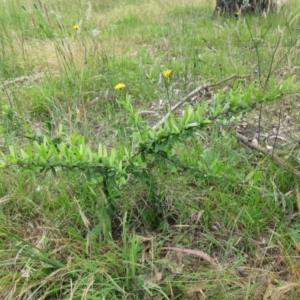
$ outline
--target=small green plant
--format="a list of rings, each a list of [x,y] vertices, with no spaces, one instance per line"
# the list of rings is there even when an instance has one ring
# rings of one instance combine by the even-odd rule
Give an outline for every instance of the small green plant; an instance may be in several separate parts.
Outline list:
[[[102,223],[107,225],[109,220],[118,210],[116,199],[120,197],[122,189],[128,184],[129,177],[133,176],[148,187],[154,202],[158,200],[157,194],[151,170],[162,166],[179,168],[197,174],[202,174],[203,170],[193,164],[186,164],[187,159],[177,155],[173,150],[178,143],[184,143],[193,133],[198,132],[213,122],[222,122],[232,116],[246,112],[257,104],[272,100],[287,92],[291,87],[291,81],[289,80],[273,87],[270,93],[260,96],[260,90],[252,83],[244,93],[242,85],[235,86],[226,96],[221,92],[216,96],[214,106],[209,106],[204,103],[195,110],[190,106],[186,107],[182,117],[176,117],[171,112],[169,118],[158,129],[154,129],[147,125],[135,110],[131,103],[131,97],[127,94],[124,100],[119,102],[126,110],[129,115],[129,121],[133,126],[132,139],[133,149],[123,148],[117,149],[113,148],[108,151],[106,147],[99,143],[97,151],[93,151],[86,143],[84,137],[75,133],[70,137],[64,136],[61,125],[56,136],[43,135],[37,138],[31,135],[33,142],[24,148],[18,149],[13,145],[9,145],[7,153],[1,152],[0,168],[17,166],[35,171],[45,172],[50,171],[55,175],[58,170],[75,171],[83,172],[88,180],[99,178],[102,185],[102,189],[107,199],[107,208],[99,208],[99,224],[93,229],[93,233],[98,234],[103,233],[108,239],[110,230],[108,226],[105,230],[100,220],[107,220]],[[215,160],[209,172],[211,176],[217,176],[216,169],[218,164]],[[159,214],[158,210],[153,214]],[[210,115],[210,119],[205,118]]]

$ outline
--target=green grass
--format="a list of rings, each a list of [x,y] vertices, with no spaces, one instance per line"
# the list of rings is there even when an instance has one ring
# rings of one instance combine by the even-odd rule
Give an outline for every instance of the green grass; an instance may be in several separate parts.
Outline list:
[[[289,2],[278,14],[242,16],[238,19],[229,16],[213,17],[213,4],[206,0],[183,1],[57,1],[11,1],[1,2],[0,53],[0,150],[8,157],[10,146],[27,149],[27,144],[34,145],[30,131],[37,137],[45,135],[71,143],[72,134],[83,135],[88,146],[96,152],[100,143],[116,151],[121,161],[125,147],[134,153],[138,141],[137,134],[146,123],[151,127],[165,115],[168,103],[173,105],[199,86],[217,82],[235,73],[243,77],[207,89],[189,102],[196,108],[206,101],[209,107],[205,111],[214,122],[168,151],[180,158],[181,166],[146,155],[145,173],[129,176],[120,193],[111,204],[99,174],[56,170],[56,174],[39,172],[37,167],[26,169],[15,166],[0,168],[0,299],[261,299],[299,299],[299,201],[296,190],[299,178],[275,164],[273,160],[241,144],[234,135],[237,126],[245,123],[256,132],[260,124],[263,131],[275,136],[278,123],[286,128],[277,134],[285,137],[281,158],[298,170],[298,102],[299,84],[298,23],[300,8],[296,1]],[[262,106],[228,112],[214,118],[214,110],[241,99],[258,101],[263,98]],[[144,118],[138,130],[121,102],[127,95],[131,96],[134,112]],[[209,255],[216,265],[198,256],[169,250],[164,247],[200,250]],[[279,85],[290,81],[289,92],[277,93],[274,101],[270,93]],[[161,73],[167,69],[173,70],[170,79],[164,79]],[[114,90],[115,84],[126,83],[126,89]],[[254,93],[250,86],[255,86],[257,98],[251,99]]]

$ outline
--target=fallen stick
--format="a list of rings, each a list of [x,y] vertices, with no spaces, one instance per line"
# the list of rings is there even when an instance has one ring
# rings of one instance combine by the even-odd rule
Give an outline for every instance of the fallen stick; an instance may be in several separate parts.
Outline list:
[[[258,152],[262,153],[267,156],[268,156],[278,165],[285,170],[292,173],[297,176],[300,177],[300,171],[289,168],[287,164],[271,150],[270,151],[254,142],[248,138],[237,132],[236,131],[236,135],[237,139],[241,141],[248,146],[253,149],[258,151]]]
[[[27,76],[23,76],[15,78],[15,79],[4,81],[2,84],[4,88],[14,84],[21,83],[23,83],[27,81],[35,81],[40,79],[44,77],[44,74],[42,73],[39,73],[35,74]]]

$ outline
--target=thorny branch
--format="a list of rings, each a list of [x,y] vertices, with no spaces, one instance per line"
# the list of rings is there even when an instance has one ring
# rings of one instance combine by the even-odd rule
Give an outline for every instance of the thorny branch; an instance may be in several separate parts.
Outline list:
[[[197,95],[200,91],[205,90],[212,87],[217,86],[227,81],[232,80],[239,78],[243,77],[242,76],[235,74],[234,74],[216,83],[208,84],[207,84],[200,86],[194,90],[181,100],[173,106],[170,108],[171,112],[173,112],[180,107],[187,101],[193,97],[193,96]],[[163,118],[152,127],[155,131],[161,125],[170,117],[170,113],[167,113]]]

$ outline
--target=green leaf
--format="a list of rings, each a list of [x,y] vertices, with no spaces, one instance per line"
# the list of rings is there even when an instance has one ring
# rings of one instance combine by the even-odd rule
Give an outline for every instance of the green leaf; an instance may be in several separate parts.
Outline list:
[[[85,240],[78,231],[77,229],[71,226],[68,226],[66,227],[70,238],[76,240],[80,242],[85,242]]]
[[[29,157],[29,155],[22,149],[20,149],[20,153],[22,158],[24,159],[22,160],[27,160]]]
[[[188,124],[184,127],[186,128],[190,128],[199,126],[199,123],[195,122],[193,123]]]
[[[12,145],[9,145],[9,151],[12,158],[16,159],[17,157],[15,149]]]

